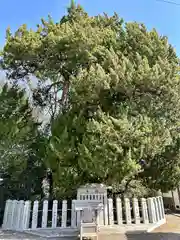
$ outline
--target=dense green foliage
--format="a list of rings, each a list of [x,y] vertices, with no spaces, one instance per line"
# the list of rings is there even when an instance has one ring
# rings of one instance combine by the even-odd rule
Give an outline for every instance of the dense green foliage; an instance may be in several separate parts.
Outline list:
[[[1,220],[1,212],[3,209],[5,199],[24,199],[41,198],[41,182],[44,172],[45,167],[43,162],[45,154],[44,143],[44,138],[38,129],[39,124],[36,119],[32,116],[32,109],[28,101],[24,91],[15,86],[10,87],[6,84],[5,86],[1,87],[0,92],[0,176],[3,180],[0,184],[0,222]]]
[[[19,28],[13,36],[9,29],[7,35],[7,41],[3,51],[1,65],[8,73],[8,77],[17,82],[22,79],[29,81],[29,76],[33,75],[37,77],[39,82],[37,88],[34,92],[34,101],[42,107],[46,106],[48,98],[52,96],[51,89],[56,86],[54,94],[61,93],[51,104],[56,107],[56,113],[51,120],[51,134],[46,157],[46,163],[53,171],[55,195],[65,194],[70,195],[76,190],[78,186],[87,182],[102,182],[112,185],[117,191],[123,181],[134,180],[149,188],[166,190],[174,188],[179,183],[180,177],[179,141],[180,113],[180,87],[178,61],[176,54],[166,37],[159,36],[155,29],[149,32],[143,24],[133,23],[125,23],[116,13],[113,17],[103,16],[90,17],[80,6],[75,6],[73,2],[66,15],[56,24],[49,16],[48,21],[42,20],[36,31],[30,30],[24,25]],[[142,158],[147,163],[142,172],[142,167],[139,163]],[[45,85],[46,80],[50,80],[52,84]]]

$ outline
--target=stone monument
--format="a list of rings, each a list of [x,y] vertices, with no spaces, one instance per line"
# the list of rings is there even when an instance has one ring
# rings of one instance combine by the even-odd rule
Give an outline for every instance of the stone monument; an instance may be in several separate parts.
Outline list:
[[[87,184],[83,186],[80,187],[77,191],[77,200],[84,200],[95,201],[95,200],[99,201],[103,204],[104,208],[105,209],[100,212],[99,213],[99,219],[100,223],[103,223],[105,218],[105,214],[104,211],[106,211],[107,201],[107,189],[106,185],[93,183],[94,184]],[[83,210],[83,222],[92,222],[94,221],[94,217],[93,213],[90,208],[89,210],[88,208]]]

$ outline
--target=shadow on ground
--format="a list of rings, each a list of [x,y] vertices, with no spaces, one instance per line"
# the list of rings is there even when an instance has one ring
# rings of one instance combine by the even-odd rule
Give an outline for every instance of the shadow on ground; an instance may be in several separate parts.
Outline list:
[[[144,233],[138,234],[126,233],[126,238],[121,240],[179,240],[180,240],[180,233],[161,233],[155,232],[157,233]],[[114,238],[113,240],[115,240]],[[120,240],[122,239],[118,239]]]

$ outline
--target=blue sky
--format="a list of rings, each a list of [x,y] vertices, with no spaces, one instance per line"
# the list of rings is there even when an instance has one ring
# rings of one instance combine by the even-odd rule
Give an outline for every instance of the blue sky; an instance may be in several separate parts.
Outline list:
[[[180,6],[173,5],[164,3],[154,0],[77,0],[76,2],[81,4],[90,15],[96,15],[100,13],[107,12],[110,16],[115,11],[122,17],[127,21],[134,21],[143,22],[150,29],[154,27],[157,29],[160,34],[168,36],[170,43],[175,47],[178,54],[180,57],[180,32],[179,28],[180,18]],[[0,47],[2,48],[4,44],[5,40],[5,30],[9,25],[13,31],[17,29],[21,24],[26,23],[30,27],[34,28],[36,24],[40,22],[41,17],[46,18],[49,13],[54,19],[54,20],[58,20],[61,16],[65,14],[66,8],[71,0],[0,0]],[[180,0],[173,0],[175,1],[180,4]]]

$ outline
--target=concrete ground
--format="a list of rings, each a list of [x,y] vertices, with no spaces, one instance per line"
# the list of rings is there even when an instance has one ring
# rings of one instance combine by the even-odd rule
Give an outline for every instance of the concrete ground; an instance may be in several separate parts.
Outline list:
[[[145,233],[133,234],[131,233],[119,236],[120,235],[107,236],[103,236],[98,240],[180,240],[180,214],[168,214],[170,215],[166,215],[167,222],[163,225],[153,231],[154,232],[149,233]]]
[[[171,214],[166,216],[167,218],[167,223],[158,228],[154,231],[151,233],[144,233],[136,234],[128,233],[120,235],[118,234],[116,235],[114,234],[110,236],[103,236],[103,235],[99,237],[99,240],[180,240],[180,215],[175,215]],[[4,239],[4,240],[8,239],[21,240],[27,240],[34,239],[39,240],[45,238],[40,238],[26,234],[15,233],[8,231],[10,232],[4,232],[0,230],[0,239]]]

